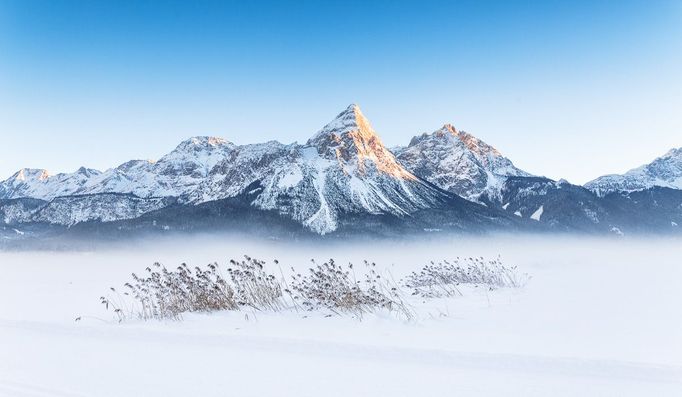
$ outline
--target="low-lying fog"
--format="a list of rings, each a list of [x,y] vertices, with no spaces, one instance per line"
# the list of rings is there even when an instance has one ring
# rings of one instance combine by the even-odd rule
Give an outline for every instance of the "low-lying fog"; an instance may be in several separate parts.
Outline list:
[[[461,391],[468,395],[671,395],[682,395],[682,287],[682,239],[548,238],[511,236],[479,238],[456,238],[427,242],[316,243],[242,240],[231,237],[201,237],[143,243],[88,252],[0,252],[0,395],[10,390],[26,393],[39,390],[66,395],[226,395],[261,395],[294,390],[300,395],[443,395]],[[267,260],[273,273],[307,270],[311,258],[361,265],[365,259],[388,271],[398,279],[432,261],[472,256],[497,257],[533,277],[522,290],[471,291],[460,297],[417,302],[419,318],[409,323],[382,312],[359,319],[297,312],[281,313],[232,312],[186,315],[183,321],[134,321],[118,324],[98,299],[129,280],[131,271],[141,273],[156,260],[172,268],[183,262],[193,266],[217,262],[224,264],[245,254]]]

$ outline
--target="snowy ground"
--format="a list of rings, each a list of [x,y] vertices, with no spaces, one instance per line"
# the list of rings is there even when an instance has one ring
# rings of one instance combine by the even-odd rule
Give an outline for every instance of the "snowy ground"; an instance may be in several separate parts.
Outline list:
[[[376,244],[311,248],[303,244],[188,241],[91,253],[0,253],[0,396],[253,396],[276,395],[315,396],[444,396],[682,396],[682,258],[682,241],[490,239],[404,245]],[[323,259],[332,256],[339,262],[368,258],[398,277],[430,260],[468,255],[502,256],[506,264],[516,264],[534,277],[523,291],[470,291],[466,297],[414,303],[420,319],[410,324],[386,315],[368,316],[361,321],[319,314],[235,312],[186,316],[183,322],[134,322],[117,325],[97,300],[111,286],[120,286],[132,271],[139,271],[157,259],[171,266],[186,260],[191,266],[238,257],[243,253],[306,269],[309,258]]]

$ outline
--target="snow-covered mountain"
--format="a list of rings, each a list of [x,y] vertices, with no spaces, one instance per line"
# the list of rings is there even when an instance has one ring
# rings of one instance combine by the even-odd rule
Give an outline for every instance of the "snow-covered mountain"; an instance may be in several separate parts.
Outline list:
[[[304,143],[285,144],[275,141],[240,146],[217,137],[196,137],[183,141],[173,150],[156,161],[132,160],[103,172],[83,167],[74,172],[51,175],[42,169],[22,169],[0,184],[0,227],[19,228],[72,230],[79,225],[86,231],[115,230],[119,234],[134,230],[194,230],[217,227],[279,230],[284,233],[356,235],[365,232],[398,235],[408,232],[509,230],[618,231],[658,231],[677,230],[682,221],[682,189],[682,181],[682,149],[675,149],[652,163],[622,175],[602,177],[583,187],[532,176],[516,167],[493,147],[471,135],[447,125],[436,131],[414,137],[408,146],[388,151],[357,105],[351,105]],[[603,195],[612,191],[623,191],[623,195]]]
[[[235,145],[220,138],[210,137],[195,137],[182,142],[172,151],[157,161],[139,160],[128,161],[115,168],[102,172],[82,167],[74,173],[62,173],[50,176],[46,170],[38,169],[22,169],[0,184],[0,199],[8,199],[28,197],[51,201],[56,197],[80,194],[113,193],[128,193],[143,197],[177,197],[194,190],[205,179],[212,168],[227,157]]]
[[[39,209],[45,206],[47,202],[43,200],[28,198],[16,199],[0,200],[0,224],[13,225],[24,223],[28,223],[33,221],[33,217]]]
[[[548,226],[554,230],[570,232],[627,235],[642,233],[681,233],[678,225],[682,225],[682,190],[658,187],[632,192],[621,192],[600,197],[583,186],[573,185],[564,180],[555,181],[542,177],[509,177],[502,188],[502,204],[488,203],[523,219],[530,219]]]
[[[235,196],[257,180],[260,184],[262,191],[254,202],[255,207],[269,210],[275,209],[319,233],[328,233],[336,229],[339,216],[344,213],[387,213],[401,216],[434,205],[444,194],[425,183],[398,164],[392,153],[386,149],[357,105],[351,105],[312,137],[305,145],[294,144],[286,145],[276,142],[235,147],[230,156],[216,165],[204,182],[195,191],[180,200],[195,204]]]
[[[614,192],[630,192],[642,190],[657,186],[675,189],[682,189],[682,148],[677,148],[656,159],[650,163],[631,170],[621,175],[605,175],[587,183],[585,187],[601,196]]]
[[[151,199],[174,196],[182,204],[194,205],[237,196],[258,181],[261,190],[252,204],[256,208],[277,211],[320,234],[335,231],[341,214],[354,213],[405,215],[430,207],[447,197],[446,193],[419,179],[399,164],[392,153],[385,147],[357,105],[351,105],[304,144],[283,144],[275,141],[239,146],[218,138],[196,137],[183,142],[174,150],[157,161],[132,160],[105,172],[81,169],[75,173],[50,176],[44,170],[23,170],[0,184],[0,199],[32,198],[51,201],[49,207],[57,210],[43,210],[32,219],[52,223],[71,224],[75,221],[96,219],[105,220],[125,219],[148,210],[158,209],[161,201]],[[89,212],[82,207],[83,199],[78,200],[78,209],[68,208],[63,204],[65,196],[86,195],[94,202],[93,195],[110,193],[129,194],[147,200],[140,204],[126,196],[126,202],[109,216],[97,216],[97,209],[108,212],[113,209],[98,204]],[[135,203],[135,208],[126,208]]]
[[[514,166],[512,162],[493,147],[479,139],[465,132],[456,130],[451,124],[446,124],[439,130],[414,137],[407,147],[400,147],[394,148],[394,152],[402,165],[416,175],[432,183],[441,188],[473,201],[478,201],[481,196],[485,195],[492,199],[500,197],[500,190],[505,180],[510,176],[530,176],[530,174]]]
[[[101,174],[99,171],[82,167],[72,173],[62,173],[54,175],[49,175],[48,171],[43,169],[36,169],[24,168],[18,171],[8,179],[0,183],[0,199],[7,199],[27,197],[49,200],[59,196],[70,195],[76,193],[81,189],[93,178]]]
[[[74,193],[82,194],[105,193],[130,193],[144,198],[157,197],[178,197],[192,193],[208,176],[215,165],[226,159],[234,149],[235,145],[223,139],[214,137],[194,137],[180,143],[175,149],[157,161],[135,160],[127,162],[113,169],[106,171],[94,178],[82,189]]]
[[[32,219],[34,221],[69,226],[88,221],[108,222],[118,220],[133,219],[151,211],[166,207],[171,203],[169,199],[159,198],[144,199],[130,194],[104,193],[105,194],[65,196],[57,197],[35,212]]]

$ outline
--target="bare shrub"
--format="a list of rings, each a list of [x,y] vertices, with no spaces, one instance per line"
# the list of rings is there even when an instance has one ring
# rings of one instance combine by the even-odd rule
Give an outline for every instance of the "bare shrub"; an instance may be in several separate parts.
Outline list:
[[[446,260],[437,263],[431,262],[418,272],[412,272],[404,279],[403,284],[407,287],[413,289],[413,295],[424,297],[458,296],[462,294],[458,287],[463,284],[477,286],[483,286],[490,289],[505,288],[519,288],[525,285],[530,278],[526,273],[520,273],[516,266],[506,267],[499,257],[492,260],[487,260],[481,257],[458,258],[450,262]]]
[[[338,265],[331,259],[323,264],[316,264],[312,261],[315,266],[309,269],[309,273],[305,275],[298,273],[293,273],[290,287],[285,290],[297,304],[308,310],[327,309],[337,314],[341,312],[353,314],[360,318],[366,313],[374,312],[380,309],[385,309],[410,319],[414,316],[401,297],[401,292],[397,284],[389,277],[384,277],[376,272],[374,263],[364,262],[367,271],[363,273],[361,279],[356,278],[352,263],[345,266]]]

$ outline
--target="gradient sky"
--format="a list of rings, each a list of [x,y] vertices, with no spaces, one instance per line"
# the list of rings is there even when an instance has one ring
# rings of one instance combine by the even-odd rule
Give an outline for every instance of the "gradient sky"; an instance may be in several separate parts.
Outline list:
[[[388,146],[407,144],[413,135],[437,129],[446,121],[487,141],[529,172],[581,183],[606,173],[623,172],[682,145],[682,1],[501,2],[414,1],[271,2],[259,1],[66,1],[0,0],[0,180],[22,167],[46,168],[53,173],[74,170],[83,165],[103,170],[133,158],[158,158],[190,135],[218,135],[239,144],[271,140],[304,142],[350,103],[358,103]]]

